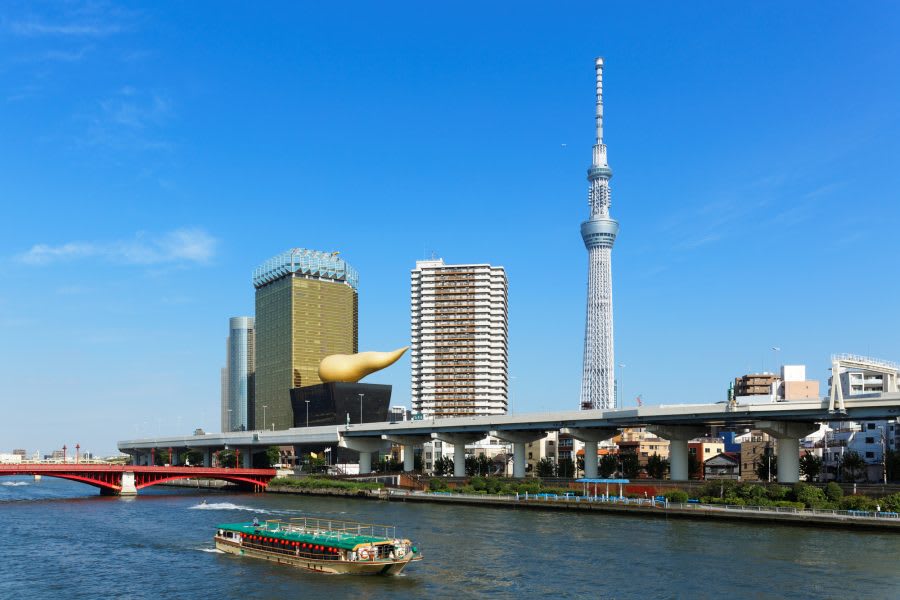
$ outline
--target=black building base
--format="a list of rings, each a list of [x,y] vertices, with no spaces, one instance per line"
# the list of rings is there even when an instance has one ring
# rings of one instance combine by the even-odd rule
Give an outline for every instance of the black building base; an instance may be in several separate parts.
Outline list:
[[[381,384],[332,382],[290,389],[294,427],[342,425],[349,423],[354,424],[388,421],[389,408],[392,386]]]

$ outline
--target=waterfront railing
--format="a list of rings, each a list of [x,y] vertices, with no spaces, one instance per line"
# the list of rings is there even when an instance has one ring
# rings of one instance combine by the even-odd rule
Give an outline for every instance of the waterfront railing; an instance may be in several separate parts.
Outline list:
[[[423,495],[464,500],[476,500],[503,503],[523,503],[534,504],[557,503],[588,503],[642,506],[648,508],[688,510],[700,512],[720,511],[725,512],[743,512],[781,514],[789,514],[801,517],[819,517],[849,519],[888,520],[900,520],[900,513],[891,511],[840,510],[836,509],[805,509],[790,507],[756,506],[720,504],[705,504],[697,502],[673,503],[661,497],[649,498],[632,498],[613,496],[586,496],[547,494],[525,494],[506,495],[472,494],[445,492],[413,492],[414,495]]]

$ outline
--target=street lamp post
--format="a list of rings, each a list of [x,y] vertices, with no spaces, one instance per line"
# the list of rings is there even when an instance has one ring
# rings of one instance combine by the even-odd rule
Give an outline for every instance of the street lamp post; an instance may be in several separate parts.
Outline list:
[[[305,400],[306,406],[306,426],[308,429],[309,425],[309,405],[310,401],[309,400]]]
[[[363,403],[364,393],[359,393],[360,401],[360,424],[364,423],[363,422]]]

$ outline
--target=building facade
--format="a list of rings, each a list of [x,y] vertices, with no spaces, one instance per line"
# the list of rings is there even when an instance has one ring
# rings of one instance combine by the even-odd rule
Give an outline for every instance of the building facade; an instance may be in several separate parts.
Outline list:
[[[358,272],[335,253],[296,248],[285,252],[269,260],[253,271],[253,284],[256,290],[256,356],[254,422],[256,428],[286,429],[293,426],[290,389],[321,383],[318,374],[318,365],[323,357],[333,354],[350,354],[358,352]]]
[[[581,234],[588,253],[588,280],[583,362],[583,372],[580,399],[581,409],[611,409],[615,407],[613,315],[611,261],[611,253],[619,228],[618,222],[610,217],[611,194],[609,184],[612,173],[607,160],[607,150],[603,140],[603,119],[602,86],[603,58],[597,58],[595,62],[596,82],[596,140],[593,150],[592,166],[588,169],[590,218],[581,224]]]
[[[255,368],[255,350],[254,317],[234,317],[229,320],[229,333],[226,343],[226,366],[222,371],[222,431],[245,431],[251,428],[251,410],[253,403],[253,376]]]
[[[411,396],[413,412],[429,417],[483,416],[505,414],[508,406],[508,319],[507,278],[504,268],[485,264],[445,265],[442,259],[418,261],[411,273]]]

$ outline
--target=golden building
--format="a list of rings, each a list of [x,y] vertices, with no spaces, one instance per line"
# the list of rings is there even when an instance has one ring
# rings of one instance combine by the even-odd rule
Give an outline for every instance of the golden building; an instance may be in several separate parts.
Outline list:
[[[286,429],[294,426],[289,389],[321,383],[318,373],[319,362],[330,354],[349,354],[358,352],[358,273],[335,254],[303,249],[293,249],[270,259],[254,271],[253,282],[256,289],[256,360],[254,422],[255,429]]]

